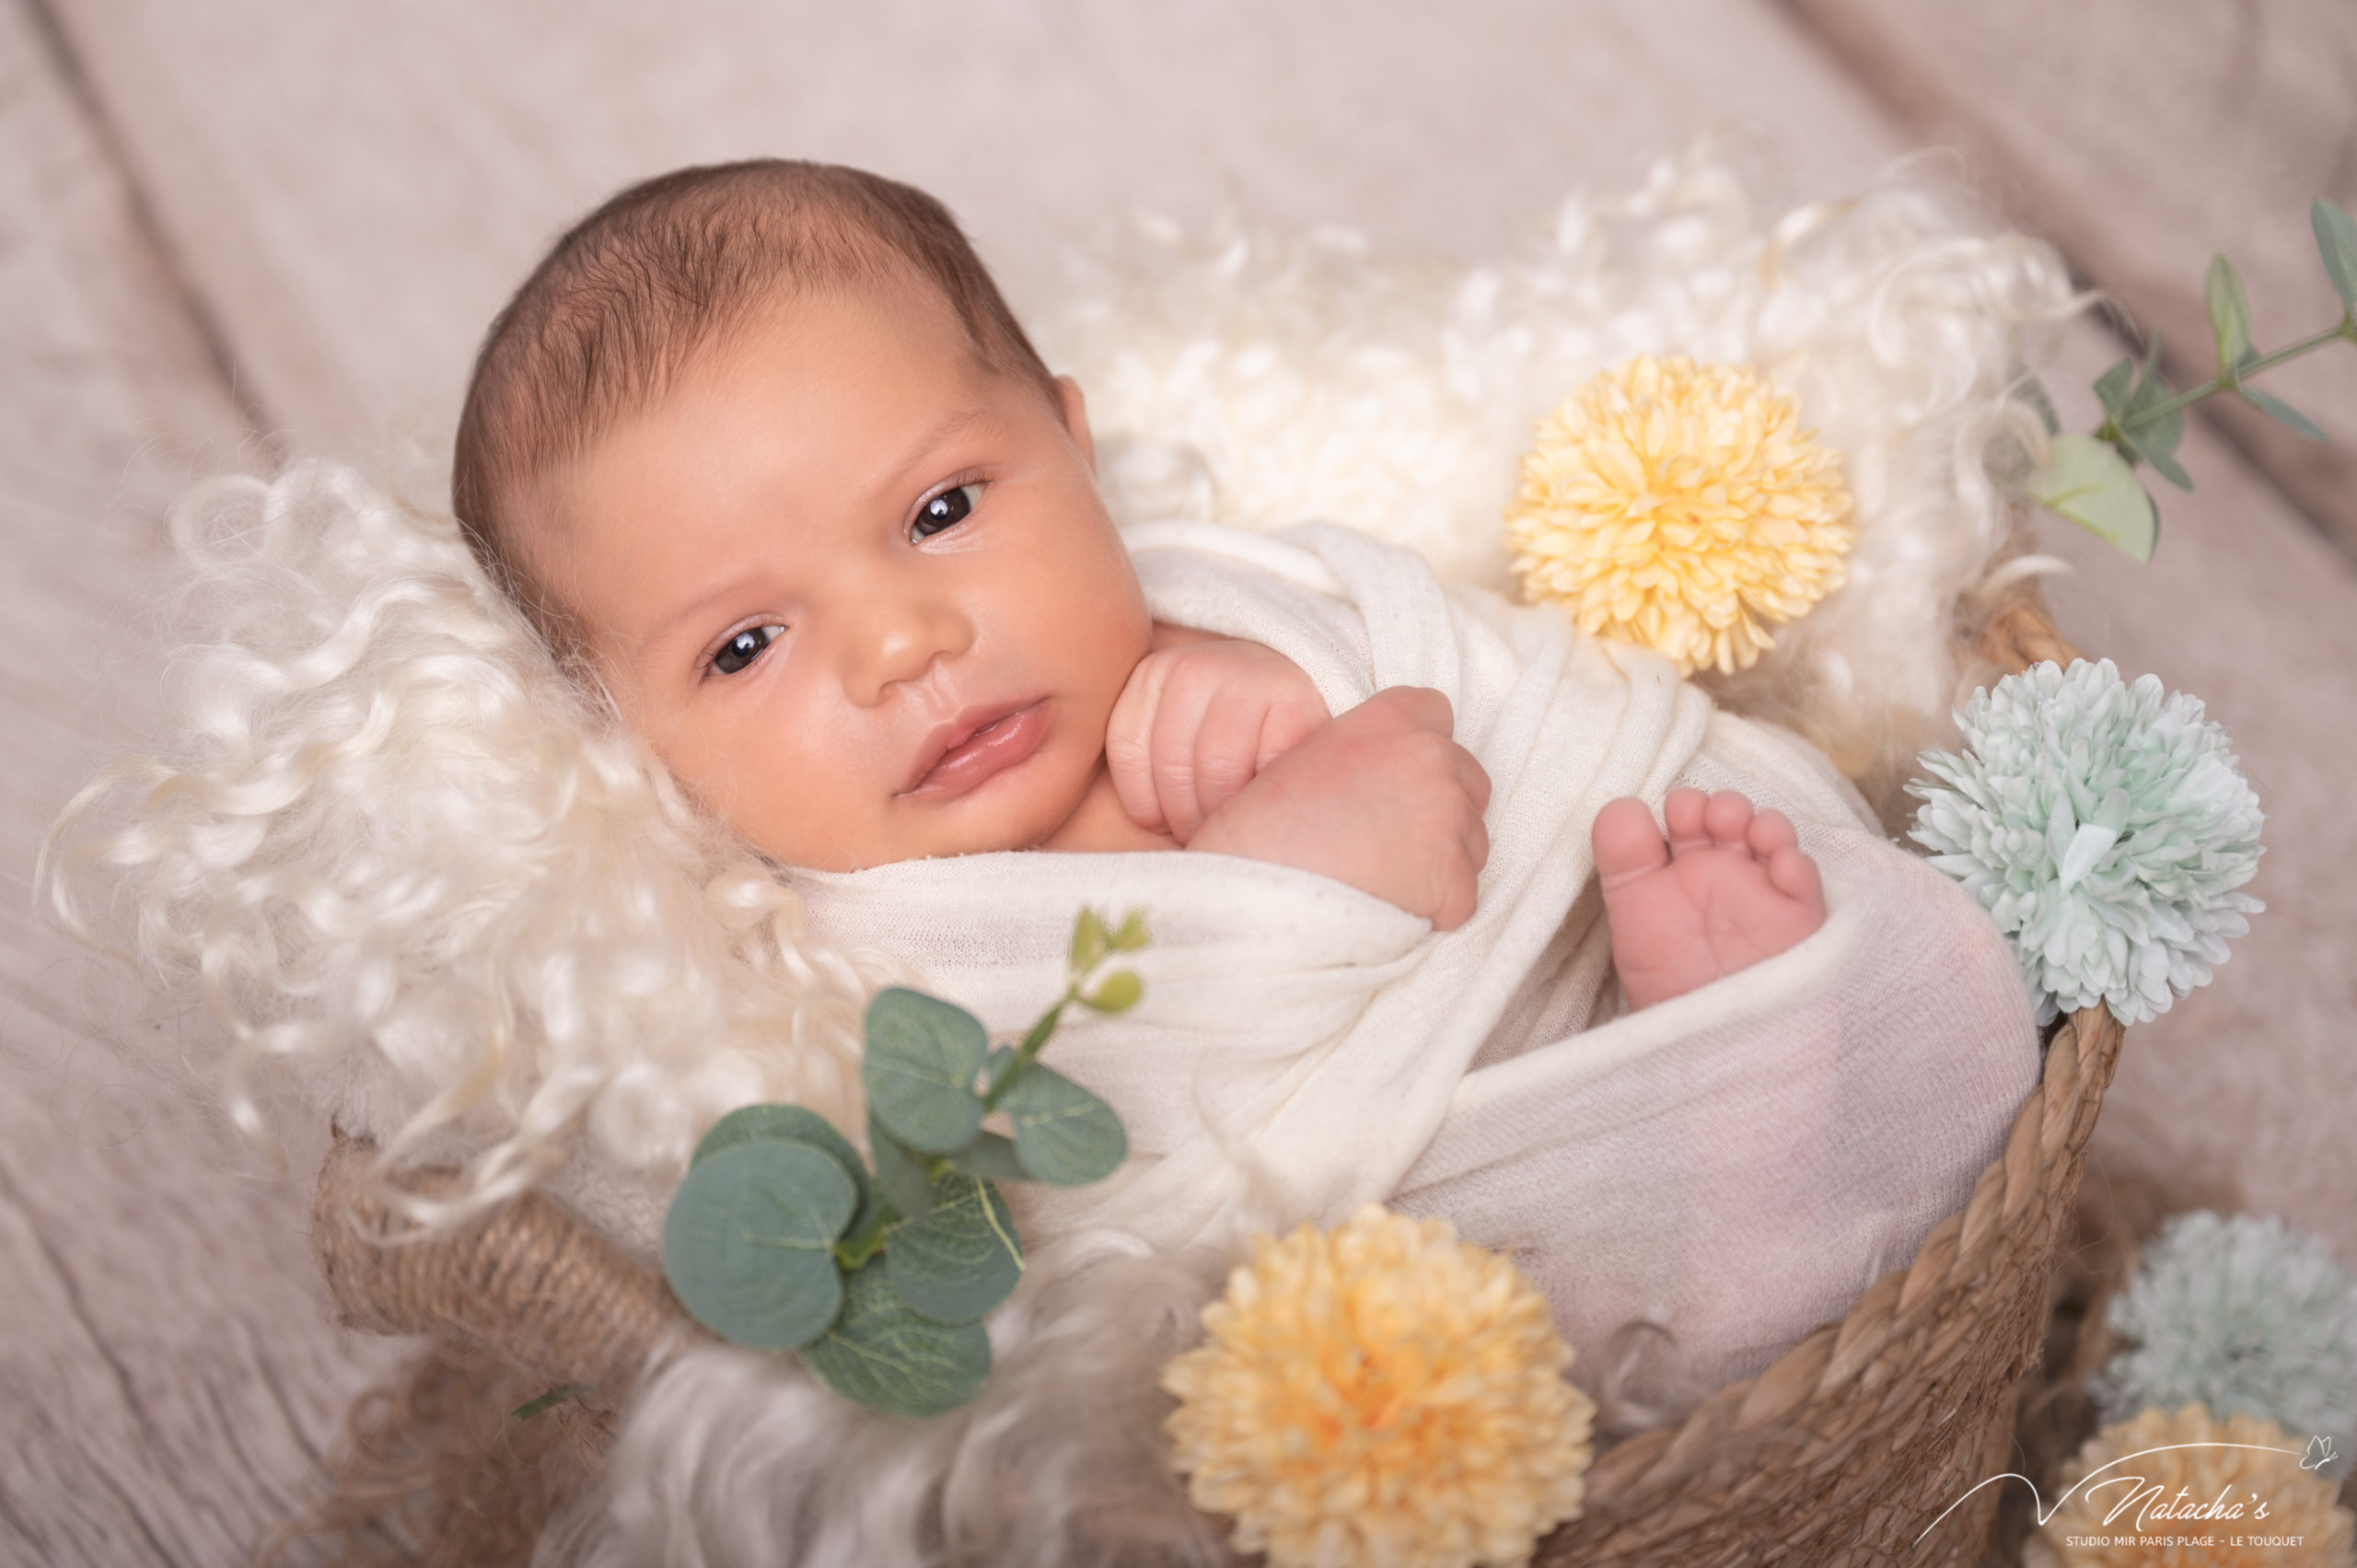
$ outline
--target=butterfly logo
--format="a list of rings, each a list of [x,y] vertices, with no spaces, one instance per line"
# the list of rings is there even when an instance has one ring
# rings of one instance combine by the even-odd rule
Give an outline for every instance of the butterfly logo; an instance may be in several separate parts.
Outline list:
[[[2303,1470],[2320,1470],[2338,1458],[2330,1435],[2313,1436],[2305,1456],[2298,1462]]]

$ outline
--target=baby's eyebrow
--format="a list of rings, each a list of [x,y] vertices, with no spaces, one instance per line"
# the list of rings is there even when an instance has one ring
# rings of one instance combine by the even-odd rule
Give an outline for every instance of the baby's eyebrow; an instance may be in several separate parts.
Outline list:
[[[885,494],[906,485],[911,471],[937,447],[978,426],[1000,424],[998,412],[986,403],[973,403],[953,411],[906,445],[893,459],[879,467],[868,488],[871,494]]]

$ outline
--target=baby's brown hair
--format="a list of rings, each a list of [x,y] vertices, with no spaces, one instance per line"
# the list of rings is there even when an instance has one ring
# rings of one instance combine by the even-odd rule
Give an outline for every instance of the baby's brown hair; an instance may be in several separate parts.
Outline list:
[[[518,500],[529,482],[552,465],[581,457],[612,424],[650,403],[695,355],[722,343],[765,302],[801,292],[913,280],[937,290],[959,319],[980,362],[993,372],[1034,383],[1055,406],[1057,386],[952,215],[937,200],[908,185],[839,165],[766,159],[679,169],[624,189],[564,234],[492,323],[476,360],[458,431],[452,479],[453,509],[477,557],[554,642],[563,645],[561,616],[523,569],[514,547]]]

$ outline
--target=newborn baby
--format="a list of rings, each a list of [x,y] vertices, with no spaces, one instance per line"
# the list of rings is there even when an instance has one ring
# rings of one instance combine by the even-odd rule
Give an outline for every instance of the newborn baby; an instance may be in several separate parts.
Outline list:
[[[1165,1470],[1156,1378],[1250,1233],[1341,1222],[1367,1202],[1449,1219],[1469,1240],[1511,1251],[1578,1355],[1570,1372],[1621,1432],[1669,1417],[1772,1359],[1910,1257],[1998,1151],[2038,1068],[2029,1006],[2005,939],[1956,884],[1886,840],[1826,759],[1790,735],[1719,710],[1657,653],[1580,636],[1560,611],[1441,584],[1420,555],[1319,523],[1262,534],[1179,519],[1110,525],[1079,389],[1047,373],[946,211],[906,187],[840,168],[765,162],[675,173],[624,192],[563,239],[491,329],[461,420],[453,502],[474,552],[583,685],[599,689],[696,801],[773,861],[792,905],[774,923],[787,969],[877,956],[1007,1035],[1062,987],[1075,911],[1145,909],[1144,1004],[1059,1032],[1053,1064],[1115,1107],[1130,1138],[1122,1167],[1088,1188],[1008,1187],[1027,1252],[1023,1285],[990,1320],[994,1371],[972,1404],[925,1423],[886,1422],[825,1391],[794,1358],[703,1345],[649,1371],[608,1471],[630,1562],[721,1532],[752,1561],[1062,1560],[1115,1519],[1154,1539],[1211,1541]],[[795,1068],[582,1027],[571,999],[532,1044],[591,1109],[551,1189],[627,1249],[654,1262],[664,1205],[695,1133]],[[578,923],[711,918],[644,898]],[[383,1138],[408,1108],[340,1107],[343,1125]]]
[[[1014,850],[1213,853],[1281,864],[1337,879],[1450,931],[1471,917],[1488,850],[1489,776],[1453,736],[1451,703],[1433,690],[1397,685],[1335,714],[1307,674],[1267,645],[1152,620],[1131,558],[1098,496],[1081,389],[1047,371],[945,210],[915,191],[848,169],[767,162],[678,172],[626,192],[566,236],[493,327],[462,418],[454,486],[457,509],[478,552],[578,672],[599,684],[688,790],[759,849],[785,865],[840,873],[923,857]],[[1788,820],[1731,791],[1677,790],[1666,797],[1666,842],[1643,800],[1620,798],[1596,815],[1593,848],[1618,977],[1631,1008],[1664,1002],[1794,946],[1825,921],[1820,879]]]

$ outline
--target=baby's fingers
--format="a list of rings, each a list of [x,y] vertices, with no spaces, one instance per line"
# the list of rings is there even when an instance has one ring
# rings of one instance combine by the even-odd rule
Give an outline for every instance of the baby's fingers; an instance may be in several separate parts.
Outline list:
[[[1119,698],[1109,719],[1105,743],[1105,761],[1118,796],[1126,813],[1138,826],[1155,831],[1167,830],[1154,781],[1152,742],[1161,692],[1163,666],[1150,657],[1143,662]]]
[[[1436,930],[1453,930],[1468,922],[1478,908],[1479,875],[1488,857],[1489,841],[1485,827],[1477,816],[1456,844],[1462,858],[1450,857],[1438,868],[1438,884],[1430,918]]]
[[[1465,847],[1469,866],[1476,877],[1485,867],[1491,846],[1491,841],[1483,819],[1477,816],[1470,823],[1464,837]]]
[[[1355,711],[1407,723],[1412,726],[1447,737],[1453,735],[1453,707],[1446,694],[1433,688],[1399,686],[1379,690]]]
[[[1188,786],[1182,797],[1174,789],[1164,792],[1174,834],[1184,843],[1205,819],[1221,808],[1250,782],[1258,770],[1267,706],[1248,695],[1209,702],[1193,738]]]
[[[1155,716],[1151,742],[1151,773],[1159,808],[1170,830],[1182,844],[1189,842],[1212,809],[1203,800],[1199,772],[1202,761],[1203,732],[1217,710],[1214,691],[1200,681],[1176,678],[1165,687]]]
[[[1451,745],[1456,765],[1454,777],[1461,796],[1462,824],[1451,845],[1456,854],[1443,852],[1438,895],[1432,918],[1436,930],[1452,930],[1470,920],[1478,906],[1480,874],[1486,865],[1492,845],[1484,814],[1492,791],[1490,777],[1469,752]]]
[[[1492,794],[1492,781],[1486,772],[1469,751],[1457,748],[1460,761],[1459,774],[1460,780],[1477,813],[1485,812]]]
[[[1261,721],[1254,769],[1256,773],[1308,738],[1331,719],[1322,701],[1310,687],[1306,695],[1271,702]]]

